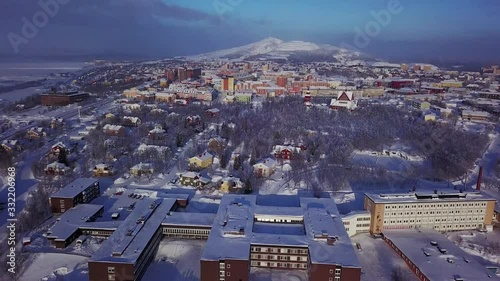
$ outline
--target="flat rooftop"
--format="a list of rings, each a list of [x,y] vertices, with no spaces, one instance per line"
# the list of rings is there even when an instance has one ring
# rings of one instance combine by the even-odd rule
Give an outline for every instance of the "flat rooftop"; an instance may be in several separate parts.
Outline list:
[[[410,230],[394,230],[384,231],[383,235],[388,239],[409,259],[414,263],[425,276],[431,280],[454,281],[457,277],[461,277],[465,281],[483,281],[500,280],[496,275],[492,273],[484,266],[479,263],[476,257],[467,253],[457,246],[443,235],[431,229],[414,229]],[[438,248],[447,250],[444,254]],[[432,245],[431,240],[435,245],[437,242],[437,246]]]
[[[49,231],[47,238],[52,238],[57,241],[61,240],[65,241],[70,237],[82,226],[88,223],[90,217],[94,216],[94,215],[104,208],[102,205],[85,204],[80,204],[68,210],[60,216],[57,222],[53,225]]]
[[[97,179],[89,178],[81,178],[77,179],[60,190],[50,197],[59,198],[73,198],[90,186],[95,184],[95,183],[99,184]]]
[[[295,196],[289,196],[292,202],[297,202],[294,206],[290,205],[275,207],[270,206],[265,198],[259,198],[259,202],[266,202],[265,206],[257,205],[257,195],[223,195],[210,235],[202,255],[202,260],[220,260],[227,259],[250,260],[250,245],[262,245],[287,247],[308,248],[311,262],[318,264],[336,264],[349,267],[360,267],[359,263],[351,242],[347,234],[334,201],[330,198],[319,198]],[[272,211],[278,211],[274,216],[278,222],[284,218],[300,219],[301,223],[297,223],[284,226],[282,223],[254,222],[255,217],[264,215],[268,218],[272,218]],[[336,240],[333,245],[327,244],[327,237]]]
[[[201,213],[179,212],[171,212],[166,215],[161,224],[164,226],[170,226],[168,225],[179,227],[185,226],[188,227],[204,227],[211,228],[213,224],[216,215],[211,213]]]
[[[396,203],[434,203],[445,202],[478,201],[496,201],[496,199],[490,196],[483,193],[474,191],[475,192],[440,192],[436,193],[432,192],[426,192],[398,193],[386,194],[364,193],[369,198],[375,203],[387,204]]]
[[[135,264],[139,257],[154,237],[167,213],[175,206],[176,199],[161,199],[145,198],[136,202],[134,210],[131,213],[95,253],[88,261],[99,262],[106,262],[129,263]]]

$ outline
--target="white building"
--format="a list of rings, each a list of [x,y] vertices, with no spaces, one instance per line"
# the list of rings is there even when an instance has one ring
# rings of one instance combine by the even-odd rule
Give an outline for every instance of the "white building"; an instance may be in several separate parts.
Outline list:
[[[332,99],[330,105],[331,109],[342,109],[355,110],[357,107],[357,101],[355,101],[354,97],[354,93],[351,91],[341,91],[343,92],[338,92],[338,96],[337,99]]]

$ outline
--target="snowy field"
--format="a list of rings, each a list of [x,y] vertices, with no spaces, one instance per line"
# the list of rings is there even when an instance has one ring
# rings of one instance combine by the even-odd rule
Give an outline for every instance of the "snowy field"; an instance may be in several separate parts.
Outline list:
[[[196,240],[177,240],[165,238],[160,243],[159,249],[153,262],[152,261],[141,281],[156,281],[160,280],[179,281],[200,281],[200,260],[203,249],[205,245],[206,241]]]
[[[401,258],[381,239],[374,239],[367,233],[362,233],[350,238],[353,243],[360,243],[362,250],[357,252],[357,255],[362,267],[362,281],[392,281],[391,276],[393,270],[399,267],[405,272],[408,277],[407,281],[418,281],[417,277],[412,273]]]
[[[41,280],[54,281],[88,281],[88,275],[87,258],[82,256],[56,253],[39,253],[31,255],[32,260],[30,267],[25,272],[20,279],[20,281],[37,281]]]
[[[407,156],[404,154],[391,154],[387,155],[374,152],[361,152],[359,151],[354,153],[352,160],[353,165],[359,165],[374,168],[381,168],[393,171],[403,171],[409,168],[413,165],[422,165],[424,161],[420,158],[416,157],[405,159]]]

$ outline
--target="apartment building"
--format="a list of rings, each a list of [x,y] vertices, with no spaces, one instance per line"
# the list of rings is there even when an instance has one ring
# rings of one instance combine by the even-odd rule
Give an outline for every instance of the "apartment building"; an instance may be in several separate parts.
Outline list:
[[[99,196],[100,191],[99,188],[99,184],[98,180],[91,178],[79,178],[66,186],[62,189],[57,192],[49,198],[49,202],[53,213],[63,213],[67,210],[79,204],[88,203]]]
[[[434,193],[408,193],[386,194],[365,194],[364,208],[371,214],[371,221],[369,229],[370,233],[375,234],[381,234],[384,230],[395,229],[432,228],[438,231],[471,230],[491,226],[496,200],[493,198],[479,192],[446,193],[438,192]]]
[[[360,233],[364,233],[369,232],[370,226],[371,216],[369,212],[365,211],[355,211],[342,216],[342,221],[347,232],[350,237]]]

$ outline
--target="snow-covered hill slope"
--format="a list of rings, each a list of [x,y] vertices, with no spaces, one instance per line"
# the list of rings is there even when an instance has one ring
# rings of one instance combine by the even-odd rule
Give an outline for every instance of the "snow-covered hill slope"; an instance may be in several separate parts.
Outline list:
[[[345,62],[359,59],[364,60],[370,60],[371,58],[365,54],[356,51],[345,49],[330,45],[324,44],[321,45],[309,42],[299,41],[290,41],[286,42],[276,38],[269,37],[263,40],[247,45],[213,52],[190,57],[190,59],[201,60],[223,59],[240,60],[265,59],[276,59],[320,61],[330,61]]]

